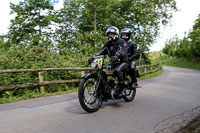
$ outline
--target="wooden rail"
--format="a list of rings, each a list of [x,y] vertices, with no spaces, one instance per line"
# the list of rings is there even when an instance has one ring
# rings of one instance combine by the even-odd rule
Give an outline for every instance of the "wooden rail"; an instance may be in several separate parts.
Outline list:
[[[69,67],[65,68],[48,68],[34,69],[14,69],[0,70],[0,73],[11,73],[26,72],[34,72],[49,71],[68,71],[72,70],[77,71],[81,71],[94,70],[94,68],[77,68],[73,67],[75,68]]]
[[[20,84],[16,85],[2,86],[0,86],[0,91],[7,91],[12,90],[18,88],[22,88],[31,87],[40,86],[40,91],[43,92],[44,92],[44,87],[45,85],[60,84],[67,83],[80,82],[80,79],[64,80],[49,81],[45,81],[43,80],[43,76],[42,71],[72,71],[70,70],[77,71],[81,71],[81,75],[83,76],[85,72],[85,71],[96,70],[93,68],[73,68],[70,67],[66,68],[50,68],[32,69],[14,69],[0,70],[0,74],[3,73],[12,73],[29,72],[38,72],[38,74],[39,82],[37,83]],[[160,63],[156,63],[156,64],[140,66],[135,67],[139,70],[139,75],[143,76],[144,75],[158,71],[160,68]],[[150,67],[150,71],[147,71],[147,68]],[[140,69],[144,69],[143,71]],[[152,68],[155,67],[154,69]]]

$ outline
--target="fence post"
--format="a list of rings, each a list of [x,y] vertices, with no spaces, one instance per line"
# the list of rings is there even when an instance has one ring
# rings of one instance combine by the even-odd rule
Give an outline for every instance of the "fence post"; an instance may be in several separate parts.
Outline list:
[[[145,66],[144,73],[145,76],[147,71],[146,67]]]
[[[39,80],[39,82],[44,82],[43,76],[42,72],[38,72]],[[44,93],[44,86],[40,86],[40,92],[43,93]]]
[[[81,76],[82,78],[85,74],[85,71],[81,71]]]

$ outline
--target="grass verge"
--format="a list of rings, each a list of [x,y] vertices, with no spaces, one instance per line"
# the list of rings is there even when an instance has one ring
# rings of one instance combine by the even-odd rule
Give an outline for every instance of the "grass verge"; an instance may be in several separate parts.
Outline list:
[[[65,94],[75,92],[77,92],[78,88],[76,87],[72,87],[72,88],[66,91],[55,92],[53,93],[49,93],[43,92],[45,93],[35,92],[27,92],[25,95],[21,96],[10,96],[6,97],[5,95],[5,97],[1,97],[0,100],[0,104],[15,102],[17,101],[30,99],[43,97],[50,96]]]
[[[152,73],[147,74],[138,78],[138,81],[151,78],[155,77],[160,75],[163,71],[162,67],[160,67],[159,71]]]
[[[159,62],[163,65],[170,66],[179,67],[193,69],[200,70],[200,61],[196,60],[195,62],[195,60],[191,60],[182,58],[174,57],[170,57],[165,54],[162,53],[162,52],[158,52],[154,54],[151,58],[153,63],[158,62]]]
[[[198,117],[195,119],[185,127],[178,132],[179,133],[200,133],[200,117]]]

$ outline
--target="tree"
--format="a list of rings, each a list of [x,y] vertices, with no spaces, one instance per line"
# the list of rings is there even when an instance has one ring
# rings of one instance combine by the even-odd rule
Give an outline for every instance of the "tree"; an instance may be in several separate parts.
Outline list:
[[[12,22],[8,36],[10,42],[17,44],[38,45],[49,47],[51,46],[59,48],[60,53],[65,49],[72,49],[77,52],[81,52],[81,49],[86,49],[85,45],[96,51],[102,48],[102,44],[106,41],[105,32],[107,26],[112,25],[117,26],[120,30],[125,27],[133,29],[133,39],[140,47],[141,52],[147,51],[150,49],[148,47],[153,43],[158,34],[161,25],[166,25],[169,21],[172,16],[172,12],[176,10],[176,4],[175,0],[128,0],[64,0],[64,8],[58,11],[53,10],[53,2],[50,0],[25,0],[17,5],[11,4],[12,13],[16,13],[16,17],[12,21]],[[53,29],[52,26],[56,24],[54,23],[59,23]]]
[[[9,46],[10,48],[12,44],[10,44],[6,41],[5,40],[5,36],[3,35],[1,36],[0,37],[0,50],[5,50],[5,51],[9,49]],[[0,53],[1,53],[1,52],[0,51]]]
[[[191,40],[191,44],[192,54],[194,57],[199,58],[200,54],[200,13],[198,16],[198,19],[196,20],[192,30],[189,35],[189,39]]]
[[[180,46],[181,40],[177,38],[179,37],[177,35],[175,36],[170,39],[166,41],[165,46],[163,49],[163,51],[164,53],[169,55],[172,56],[177,56],[177,53],[179,56],[179,52],[176,51],[180,48]]]
[[[68,15],[72,17],[74,22],[73,23],[76,30],[76,35],[79,35],[78,38],[80,44],[86,43],[90,44],[95,48],[101,46],[104,41],[105,43],[105,34],[106,26],[112,25],[117,26],[120,30],[125,27],[131,28],[134,33],[133,39],[140,45],[141,51],[148,51],[148,47],[153,43],[158,34],[161,25],[167,25],[169,22],[173,11],[176,11],[176,4],[175,0],[167,0],[163,1],[157,0],[109,0],[110,1],[102,0],[65,0],[65,9],[69,13]],[[99,35],[101,37],[98,39]]]
[[[199,13],[197,20],[196,20],[192,30],[190,31],[188,35],[183,38],[182,40],[178,39],[178,37],[173,38],[166,42],[165,47],[163,50],[163,52],[169,55],[185,58],[183,59],[193,59],[194,62],[196,60],[194,59],[199,59],[200,53],[200,20],[200,15]]]
[[[105,34],[106,26],[112,25],[111,24],[112,15],[113,11],[113,7],[111,7],[111,5],[116,3],[116,0],[111,0],[107,1],[103,0],[86,0],[65,0],[64,5],[65,15],[66,13],[65,18],[71,22],[73,23],[73,31],[75,31],[74,38],[76,41],[75,45],[79,44],[81,45],[86,44],[90,44],[92,48],[97,48],[97,49],[101,48],[103,42],[105,42]],[[68,22],[67,25],[69,24]]]
[[[121,0],[119,7],[121,7],[119,11],[118,11],[120,15],[120,20],[124,22],[124,24],[119,26],[120,28],[124,27],[128,27],[132,29],[133,29],[133,40],[135,40],[140,47],[141,51],[147,51],[149,50],[149,46],[151,46],[158,35],[159,34],[159,30],[161,25],[167,25],[172,17],[172,13],[177,10],[176,7],[176,2],[173,0]]]
[[[15,18],[11,20],[11,24],[9,28],[8,37],[9,41],[12,43],[19,45],[36,45],[45,46],[46,48],[51,46],[52,44],[52,37],[54,34],[53,24],[58,21],[57,16],[56,18],[56,13],[53,6],[54,2],[51,2],[51,0],[23,0],[25,1],[21,1],[16,5],[12,3],[10,3],[10,8],[12,9],[11,14],[16,14]]]
[[[180,46],[179,44],[176,50],[176,56],[179,57],[183,57],[186,61],[186,59],[191,57],[191,55],[190,42],[189,42],[187,37],[184,37],[183,40],[180,40]]]

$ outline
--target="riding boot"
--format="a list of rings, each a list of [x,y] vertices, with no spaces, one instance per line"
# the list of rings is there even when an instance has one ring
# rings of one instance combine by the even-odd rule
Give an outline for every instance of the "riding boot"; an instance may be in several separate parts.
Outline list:
[[[132,82],[131,87],[133,89],[137,87],[138,86],[137,82]]]
[[[125,83],[119,83],[120,91],[119,98],[127,97],[126,96],[126,94]]]
[[[136,76],[136,72],[134,71],[132,71],[131,78],[132,79],[131,88],[136,88],[138,86]]]

